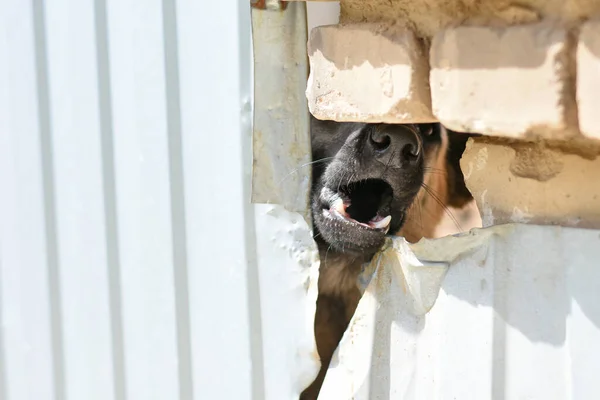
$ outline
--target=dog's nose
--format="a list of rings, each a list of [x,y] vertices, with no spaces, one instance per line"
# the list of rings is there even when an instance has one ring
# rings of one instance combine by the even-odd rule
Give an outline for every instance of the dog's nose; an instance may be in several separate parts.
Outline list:
[[[375,153],[376,157],[381,158],[385,161],[395,164],[405,165],[416,162],[419,158],[420,148],[418,136],[413,130],[408,127],[402,126],[393,127],[389,126],[385,128],[373,129],[370,133],[368,141]]]

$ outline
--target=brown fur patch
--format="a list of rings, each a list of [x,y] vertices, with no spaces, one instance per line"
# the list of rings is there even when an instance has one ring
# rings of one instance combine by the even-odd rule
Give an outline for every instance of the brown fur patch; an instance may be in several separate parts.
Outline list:
[[[446,155],[448,147],[448,139],[443,129],[442,142],[436,151],[426,155],[428,162],[426,168],[424,179],[424,184],[426,187],[421,188],[409,210],[405,224],[397,234],[404,237],[408,241],[413,243],[418,241],[424,237],[430,238],[434,236],[435,229],[444,214],[444,208],[448,201],[448,184],[447,180],[449,173],[447,166],[447,162]]]

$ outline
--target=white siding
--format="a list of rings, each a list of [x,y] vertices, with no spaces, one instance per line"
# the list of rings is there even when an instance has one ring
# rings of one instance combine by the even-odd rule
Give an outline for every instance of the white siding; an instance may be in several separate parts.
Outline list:
[[[308,226],[296,215],[272,206],[250,205],[252,102],[250,2],[210,2],[186,0],[7,0],[0,3],[0,279],[0,400],[91,400],[294,399],[316,371],[312,325],[315,298],[314,273],[318,265]],[[288,247],[299,237],[307,239],[301,255]]]
[[[388,262],[379,264],[344,338],[324,383],[321,400],[359,399],[401,399],[410,400],[433,399],[478,399],[584,400],[599,398],[600,384],[595,373],[600,367],[600,306],[597,293],[600,280],[600,231],[544,226],[504,225],[474,231],[466,235],[422,242],[398,259],[392,249],[388,251]],[[449,261],[444,279],[437,279],[439,266],[420,265],[414,257]],[[437,300],[427,315],[413,306],[431,298],[429,294],[439,292]]]

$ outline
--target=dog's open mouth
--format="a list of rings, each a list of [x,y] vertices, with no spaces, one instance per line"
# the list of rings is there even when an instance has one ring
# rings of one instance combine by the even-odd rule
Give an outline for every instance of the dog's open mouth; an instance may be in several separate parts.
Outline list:
[[[356,182],[352,182],[344,186],[340,186],[338,190],[334,191],[329,188],[322,188],[321,197],[323,204],[323,215],[327,217],[339,219],[356,226],[364,229],[380,231],[384,233],[388,232],[392,218],[390,214],[393,195],[392,187],[382,179],[368,179]]]

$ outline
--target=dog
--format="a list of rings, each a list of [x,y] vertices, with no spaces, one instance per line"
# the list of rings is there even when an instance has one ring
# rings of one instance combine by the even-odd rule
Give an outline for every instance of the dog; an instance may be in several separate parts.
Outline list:
[[[376,124],[323,121],[311,116],[310,125],[313,162],[312,167],[313,181],[311,193],[311,208],[315,240],[318,246],[321,261],[314,329],[318,353],[321,360],[321,368],[315,380],[300,396],[300,400],[316,400],[332,356],[347,327],[361,296],[357,283],[362,264],[369,261],[384,243],[386,234],[399,235],[414,243],[423,237],[432,237],[436,228],[448,206],[461,208],[473,199],[465,185],[459,162],[467,140],[472,135],[448,131],[438,123],[422,124]]]

